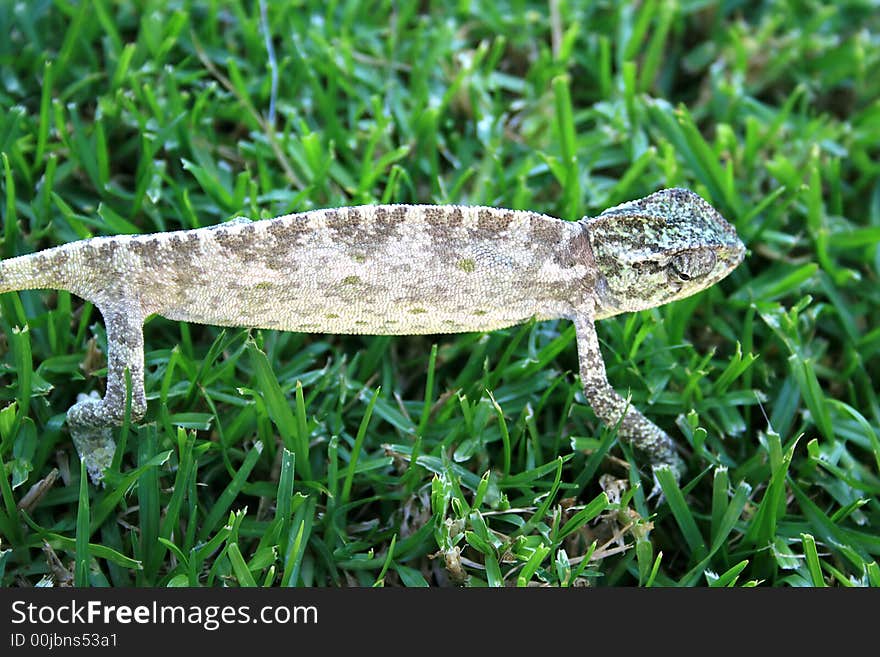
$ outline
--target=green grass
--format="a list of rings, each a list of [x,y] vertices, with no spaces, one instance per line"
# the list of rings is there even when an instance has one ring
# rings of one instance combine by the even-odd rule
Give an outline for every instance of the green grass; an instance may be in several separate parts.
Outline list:
[[[573,328],[565,321],[533,324],[485,335],[366,338],[232,330],[152,319],[146,324],[148,415],[117,433],[122,449],[103,489],[85,485],[63,418],[79,392],[103,389],[105,334],[98,312],[66,292],[30,292],[0,296],[0,499],[0,585],[33,585],[46,580],[117,586],[403,585],[838,586],[880,585],[880,402],[880,47],[880,20],[871,3],[673,3],[479,2],[270,2],[267,15],[276,60],[269,59],[257,2],[149,3],[61,1],[0,4],[0,118],[2,258],[94,235],[172,230],[213,224],[241,214],[261,218],[314,208],[374,202],[468,203],[527,208],[573,220],[668,186],[686,186],[701,194],[734,223],[750,252],[729,279],[692,299],[599,324],[610,381],[684,446],[688,472],[680,483],[661,474],[664,502],[646,499],[652,481],[642,459],[597,422],[579,388]]]

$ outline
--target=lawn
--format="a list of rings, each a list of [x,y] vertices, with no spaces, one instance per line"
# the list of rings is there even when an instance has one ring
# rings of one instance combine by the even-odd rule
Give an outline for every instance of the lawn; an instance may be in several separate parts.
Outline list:
[[[257,219],[318,208],[380,202],[477,204],[534,210],[572,221],[669,186],[698,192],[735,225],[749,252],[730,277],[692,299],[599,322],[599,334],[611,384],[680,443],[688,471],[680,482],[661,477],[663,496],[650,498],[653,478],[644,458],[597,421],[580,388],[574,330],[568,321],[533,323],[487,334],[367,337],[224,329],[152,318],[146,323],[147,416],[116,431],[119,448],[104,488],[85,481],[64,420],[78,393],[104,390],[106,335],[98,310],[67,292],[35,291],[0,295],[0,585],[183,586],[880,586],[880,400],[880,15],[873,3],[675,2],[316,2],[256,2],[0,2],[0,201],[3,259],[95,235],[154,232],[212,225],[242,214]]]

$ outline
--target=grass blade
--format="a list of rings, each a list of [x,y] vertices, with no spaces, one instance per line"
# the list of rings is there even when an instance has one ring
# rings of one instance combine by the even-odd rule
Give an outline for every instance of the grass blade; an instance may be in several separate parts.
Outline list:
[[[213,505],[207,515],[199,533],[200,540],[204,541],[207,537],[225,517],[233,502],[241,491],[258,460],[263,449],[262,443],[257,441],[247,453],[242,464],[220,496]]]
[[[74,579],[75,587],[86,587],[90,585],[90,548],[89,544],[90,528],[90,510],[88,488],[88,480],[85,462],[80,461],[80,479],[76,528]]]
[[[700,533],[690,507],[685,501],[684,497],[671,468],[664,466],[654,468],[655,475],[665,498],[686,541],[695,559],[701,560],[707,556],[707,550],[703,537]]]
[[[377,388],[374,392],[366,408],[362,419],[358,428],[354,444],[352,448],[350,461],[344,481],[342,491],[340,498],[343,505],[348,503],[350,496],[354,475],[366,435],[367,428],[371,419],[372,413],[381,389]]]

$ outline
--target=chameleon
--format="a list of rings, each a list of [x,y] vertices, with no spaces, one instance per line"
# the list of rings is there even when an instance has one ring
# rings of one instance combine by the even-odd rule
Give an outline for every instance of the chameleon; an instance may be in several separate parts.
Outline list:
[[[107,380],[104,396],[81,394],[65,416],[71,436],[93,482],[100,482],[115,450],[111,429],[123,423],[127,394],[126,371],[130,372],[131,422],[138,422],[146,412],[143,323],[152,314],[179,321],[224,326],[335,334],[409,335],[492,331],[533,320],[568,319],[575,325],[580,377],[584,393],[596,416],[646,455],[652,466],[667,465],[679,476],[685,467],[672,438],[617,393],[608,381],[595,326],[597,320],[657,306],[700,292],[724,278],[743,260],[745,249],[734,228],[705,200],[687,189],[668,189],[610,208],[598,215],[571,222],[531,211],[460,205],[370,205],[315,210],[254,221],[241,217],[214,226],[153,234],[94,237],[0,261],[0,293],[30,289],[64,289],[94,304],[103,316],[107,337]]]

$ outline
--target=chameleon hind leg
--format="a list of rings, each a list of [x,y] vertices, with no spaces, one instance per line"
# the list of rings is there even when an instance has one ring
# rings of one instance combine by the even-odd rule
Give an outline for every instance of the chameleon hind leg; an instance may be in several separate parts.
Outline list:
[[[587,398],[596,415],[609,427],[618,426],[618,436],[630,442],[638,449],[646,453],[653,467],[664,465],[670,466],[678,479],[685,471],[684,463],[677,453],[674,441],[661,429],[649,420],[613,389],[608,381],[593,320],[590,315],[577,315],[575,319],[581,380]]]
[[[113,307],[99,307],[106,326],[108,351],[107,360],[107,380],[105,396],[101,398],[94,392],[90,395],[79,394],[77,403],[67,411],[67,421],[73,441],[81,460],[85,462],[90,478],[95,485],[103,480],[103,470],[111,464],[116,449],[112,428],[123,424],[126,407],[126,369],[131,373],[131,421],[136,422],[142,418],[147,408],[144,386],[144,363],[143,316],[136,306],[116,303]]]

